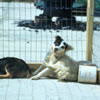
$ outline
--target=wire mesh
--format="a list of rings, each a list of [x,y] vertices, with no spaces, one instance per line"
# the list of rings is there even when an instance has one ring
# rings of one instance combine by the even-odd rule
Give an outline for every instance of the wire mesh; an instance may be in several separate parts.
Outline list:
[[[94,23],[96,23],[98,27],[97,26],[97,31],[94,31],[93,38],[93,61],[99,68],[100,66],[100,52],[99,54],[100,50],[100,42],[99,44],[100,40],[100,17],[95,17],[94,19]]]
[[[66,42],[73,46],[74,50],[67,53],[69,55],[76,60],[85,60],[86,38],[86,32],[85,28],[87,19],[86,16],[86,5],[80,4],[79,0],[73,1],[75,2],[71,1],[68,5],[68,2],[71,0],[52,0],[43,0],[43,2],[42,3],[38,2],[37,4],[40,3],[40,5],[36,5],[36,1],[40,1],[38,0],[34,1],[30,0],[25,1],[25,0],[20,1],[16,0],[6,0],[0,0],[0,47],[1,45],[0,52],[0,58],[5,57],[17,57],[23,59],[28,62],[39,62],[43,61],[47,51],[49,50],[55,36],[55,35],[59,35],[66,40]],[[43,19],[43,18],[40,20],[39,27],[36,23],[34,27],[35,18],[42,15],[44,15],[47,17],[43,17],[47,19]],[[24,26],[17,25],[21,22],[25,23]],[[60,22],[60,26],[55,24],[59,24]],[[65,1],[65,3],[62,2]],[[49,6],[49,7],[47,6],[48,4]],[[68,11],[68,13],[65,12]],[[51,19],[51,20],[49,19],[50,17]],[[58,21],[57,19],[58,17]]]
[[[95,12],[94,16],[95,14],[94,19],[94,28],[97,30],[94,30],[93,39],[93,56],[92,59],[93,57],[93,61],[99,68],[100,66],[100,52],[99,54],[100,48],[100,42],[99,44],[100,40],[100,5],[99,7],[100,1],[98,0],[96,1],[98,2],[95,1],[94,3],[96,4],[94,4],[96,9],[93,11]]]

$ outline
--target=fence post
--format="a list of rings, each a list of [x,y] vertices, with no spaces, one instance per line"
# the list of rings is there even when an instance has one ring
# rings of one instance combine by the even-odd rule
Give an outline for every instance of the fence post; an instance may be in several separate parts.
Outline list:
[[[86,33],[86,60],[91,61],[92,61],[92,52],[93,38],[93,23],[94,19],[93,21],[94,17],[94,0],[87,0],[87,20]]]

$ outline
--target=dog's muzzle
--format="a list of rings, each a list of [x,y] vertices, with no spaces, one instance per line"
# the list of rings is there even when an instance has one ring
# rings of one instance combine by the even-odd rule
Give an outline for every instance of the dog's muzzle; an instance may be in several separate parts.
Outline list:
[[[58,51],[58,48],[56,48],[55,47],[54,52]]]

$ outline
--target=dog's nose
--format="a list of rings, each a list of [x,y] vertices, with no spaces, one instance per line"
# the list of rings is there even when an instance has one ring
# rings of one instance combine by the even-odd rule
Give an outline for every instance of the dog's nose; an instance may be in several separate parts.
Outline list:
[[[59,48],[55,48],[54,51],[56,52],[58,49]]]

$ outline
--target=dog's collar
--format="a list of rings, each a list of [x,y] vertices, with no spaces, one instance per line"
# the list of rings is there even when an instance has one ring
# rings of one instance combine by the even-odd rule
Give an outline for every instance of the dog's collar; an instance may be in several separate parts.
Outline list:
[[[57,60],[61,59],[63,56],[62,54],[62,56],[58,56],[54,55]]]

